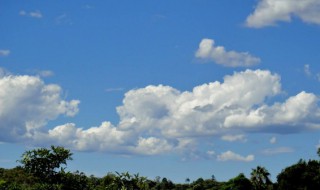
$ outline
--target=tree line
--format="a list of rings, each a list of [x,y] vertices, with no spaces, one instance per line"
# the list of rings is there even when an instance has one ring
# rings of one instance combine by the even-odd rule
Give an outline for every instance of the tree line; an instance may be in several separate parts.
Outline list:
[[[250,178],[248,178],[242,173],[231,179],[225,182],[217,181],[213,175],[210,179],[206,179],[200,178],[192,182],[188,177],[184,183],[174,183],[165,177],[158,177],[152,180],[138,174],[131,174],[127,172],[119,173],[120,172],[109,173],[103,177],[88,176],[84,173],[79,171],[72,172],[66,171],[67,161],[72,160],[72,154],[69,150],[59,146],[52,146],[49,148],[42,148],[30,150],[23,153],[20,160],[18,161],[21,165],[11,169],[0,168],[0,190],[315,190],[320,189],[320,160],[304,160],[300,159],[297,163],[283,169],[277,176],[277,181],[273,183],[270,179],[270,174],[266,168],[261,166],[252,169]],[[317,152],[320,158],[320,147]]]

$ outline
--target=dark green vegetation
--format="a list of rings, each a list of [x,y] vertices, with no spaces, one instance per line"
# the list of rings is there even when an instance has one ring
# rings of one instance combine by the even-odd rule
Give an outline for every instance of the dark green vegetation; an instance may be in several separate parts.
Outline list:
[[[51,149],[42,148],[24,152],[19,162],[23,165],[10,169],[6,169],[0,168],[0,190],[150,190],[228,190],[313,190],[320,189],[320,160],[300,160],[295,164],[284,169],[277,177],[277,182],[273,183],[269,178],[270,174],[265,167],[258,166],[252,170],[250,180],[242,173],[226,182],[222,182],[216,181],[214,176],[209,179],[204,179],[200,178],[192,182],[187,178],[185,183],[181,184],[176,184],[166,178],[157,177],[156,179],[151,180],[137,174],[129,174],[128,172],[120,173],[109,173],[103,177],[87,176],[83,173],[78,171],[74,172],[66,172],[64,166],[66,166],[68,160],[72,160],[72,153],[68,150],[62,147],[51,146]],[[320,158],[320,147],[317,152]]]

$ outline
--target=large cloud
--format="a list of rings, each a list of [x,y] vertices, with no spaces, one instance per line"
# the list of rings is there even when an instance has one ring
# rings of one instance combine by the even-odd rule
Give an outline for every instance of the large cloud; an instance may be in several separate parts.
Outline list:
[[[61,88],[57,85],[52,84],[46,85],[40,78],[26,75],[22,76],[7,75],[6,73],[0,70],[0,127],[1,131],[0,136],[0,140],[13,141],[29,138],[36,131],[45,126],[48,121],[56,118],[60,115],[74,116],[78,111],[78,107],[79,101],[77,100],[66,101],[61,99]]]
[[[210,39],[204,39],[199,43],[199,48],[196,52],[196,57],[199,58],[214,61],[215,63],[223,65],[229,67],[247,67],[252,66],[257,64],[261,62],[260,58],[255,57],[246,52],[226,51],[224,47],[222,46],[216,46],[215,47],[214,40]]]
[[[271,130],[275,133],[295,131],[318,126],[320,112],[316,95],[310,93],[302,92],[289,98],[283,102],[276,102],[269,105],[265,102],[273,97],[282,93],[279,75],[263,70],[248,70],[241,72],[237,72],[232,75],[225,76],[223,82],[214,82],[197,86],[191,91],[181,92],[173,87],[160,85],[131,90],[126,93],[122,105],[116,108],[121,120],[117,126],[105,121],[101,126],[85,129],[79,128],[72,124],[63,125],[50,130],[48,134],[43,134],[45,138],[61,143],[79,150],[93,150],[132,154],[146,154],[150,155],[171,152],[177,152],[186,153],[193,158],[199,153],[195,147],[199,139],[206,136],[216,137],[223,140],[234,141],[239,140],[245,142],[244,135],[232,135],[236,132],[264,131]],[[253,157],[244,157],[228,152],[220,156],[219,160],[233,160],[252,161]]]
[[[0,135],[0,140],[5,142],[9,138],[17,140],[26,139],[36,144],[58,144],[82,151],[103,151],[121,154],[142,154],[151,155],[178,152],[194,158],[201,154],[205,155],[208,149],[201,153],[197,147],[204,137],[208,137],[212,140],[245,141],[245,133],[270,131],[278,133],[297,131],[312,128],[319,128],[320,112],[317,96],[311,93],[302,92],[288,98],[282,102],[272,102],[272,97],[282,94],[280,76],[265,70],[247,70],[242,72],[236,72],[232,75],[225,76],[223,82],[214,82],[197,86],[191,91],[182,92],[172,87],[160,85],[156,86],[151,85],[146,87],[128,91],[123,100],[123,105],[116,108],[120,118],[119,123],[115,125],[105,121],[99,126],[82,128],[73,123],[64,124],[46,131],[43,127],[47,121],[55,118],[61,114],[73,116],[77,111],[78,100],[68,102],[60,98],[61,88],[56,85],[47,85],[37,77],[27,76],[3,76],[0,81],[0,128],[10,135]],[[250,155],[243,157],[229,151],[221,154],[217,159],[222,160],[233,160],[252,161],[254,157]]]
[[[281,21],[290,22],[293,16],[298,17],[305,22],[309,23],[320,24],[320,0],[260,0],[254,12],[250,15],[248,17],[246,21],[247,26],[257,28],[268,26],[272,26],[276,24],[276,22]]]

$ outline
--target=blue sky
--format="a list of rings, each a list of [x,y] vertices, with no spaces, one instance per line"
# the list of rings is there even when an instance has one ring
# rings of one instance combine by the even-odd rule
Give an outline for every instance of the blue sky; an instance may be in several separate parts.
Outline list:
[[[8,168],[16,166],[16,161],[25,150],[36,147],[48,146],[52,144],[64,146],[74,151],[74,160],[68,164],[70,170],[78,170],[101,177],[108,172],[121,171],[137,172],[152,179],[156,176],[166,177],[176,182],[183,182],[188,176],[192,181],[199,177],[210,178],[212,174],[219,180],[227,180],[243,172],[249,177],[252,168],[260,164],[269,170],[274,181],[281,169],[301,159],[317,158],[316,149],[320,144],[320,109],[319,105],[320,63],[319,45],[320,5],[319,0],[299,1],[254,0],[242,1],[233,0],[171,1],[148,0],[134,1],[80,1],[0,0],[0,130],[0,166]]]

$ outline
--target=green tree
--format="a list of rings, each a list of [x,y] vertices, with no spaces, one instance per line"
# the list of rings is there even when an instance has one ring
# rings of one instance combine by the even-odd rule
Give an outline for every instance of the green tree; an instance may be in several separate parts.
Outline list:
[[[253,187],[249,179],[245,177],[246,176],[242,173],[241,173],[236,177],[231,179],[220,188],[223,190],[230,190],[228,189],[237,190],[252,190],[253,188]]]
[[[269,178],[270,174],[266,168],[259,166],[258,165],[256,169],[252,169],[251,176],[251,181],[253,186],[255,190],[264,190],[269,188],[267,187],[273,184]]]
[[[53,182],[58,179],[57,178],[57,174],[65,169],[60,166],[65,165],[67,165],[67,160],[72,160],[72,153],[68,150],[62,147],[59,147],[51,146],[51,149],[41,148],[27,151],[23,153],[22,158],[19,162],[22,164],[24,169],[29,173],[45,182]]]
[[[308,190],[320,189],[320,162],[315,160],[310,160],[307,162],[303,160],[300,160],[299,162],[293,165],[286,168],[277,176],[278,184],[278,189],[280,190],[282,189],[299,190],[301,189]]]

